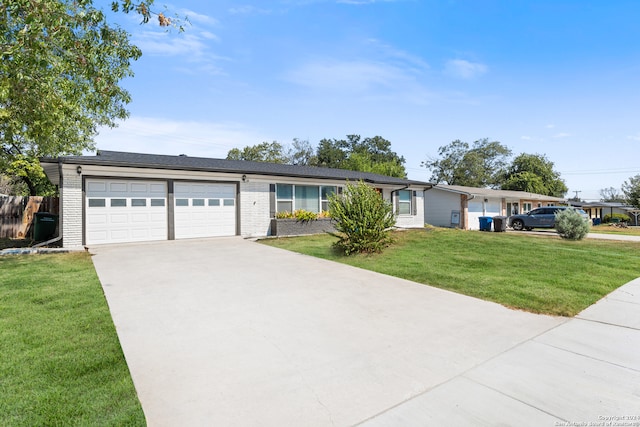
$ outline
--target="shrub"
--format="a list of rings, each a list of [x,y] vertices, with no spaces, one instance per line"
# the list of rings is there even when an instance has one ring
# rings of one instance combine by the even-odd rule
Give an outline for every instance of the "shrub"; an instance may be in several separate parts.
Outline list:
[[[379,252],[391,242],[390,228],[395,225],[395,218],[391,204],[383,199],[375,189],[361,181],[356,185],[347,183],[344,193],[340,195],[334,194],[329,197],[329,212],[335,223],[336,233],[329,233],[340,239],[333,245],[347,255],[354,253],[370,253]]]
[[[632,220],[631,219],[628,215],[619,213],[615,213],[613,214],[608,214],[604,215],[603,220],[604,223],[617,222],[629,222]]]
[[[316,213],[302,209],[298,209],[293,212],[285,211],[278,212],[275,214],[275,218],[280,219],[295,219],[299,221],[311,221],[316,220],[320,218],[330,218],[329,213],[325,211],[319,212],[321,213]]]
[[[590,222],[573,209],[566,209],[560,211],[555,214],[555,227],[558,233],[562,238],[570,240],[581,240],[589,233],[590,227]]]

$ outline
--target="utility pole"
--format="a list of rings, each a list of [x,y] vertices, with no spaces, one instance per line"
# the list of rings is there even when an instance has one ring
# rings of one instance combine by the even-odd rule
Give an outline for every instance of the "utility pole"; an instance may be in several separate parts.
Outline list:
[[[575,194],[574,200],[578,201],[579,200],[578,195],[578,194],[582,192],[583,191],[580,191],[574,190]]]

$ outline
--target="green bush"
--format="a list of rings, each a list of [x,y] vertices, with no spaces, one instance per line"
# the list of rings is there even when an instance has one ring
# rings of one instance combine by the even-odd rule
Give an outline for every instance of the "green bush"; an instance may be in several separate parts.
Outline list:
[[[295,219],[299,221],[311,221],[323,218],[330,218],[329,211],[322,211],[318,213],[313,212],[302,209],[298,209],[293,212],[285,211],[276,212],[275,217],[277,219]]]
[[[590,222],[574,209],[566,209],[560,211],[555,214],[555,227],[558,233],[562,238],[570,240],[581,240],[589,233],[590,227]]]
[[[340,239],[333,245],[347,255],[354,253],[370,253],[379,252],[391,242],[390,231],[389,229],[395,225],[395,218],[391,204],[383,199],[381,195],[374,189],[361,181],[356,185],[347,183],[344,193],[340,195],[336,194],[331,195],[329,199],[329,212],[335,223],[336,233],[329,233]]]
[[[630,222],[631,218],[627,215],[625,214],[616,213],[612,214],[608,214],[604,215],[603,220],[604,223],[619,222]]]

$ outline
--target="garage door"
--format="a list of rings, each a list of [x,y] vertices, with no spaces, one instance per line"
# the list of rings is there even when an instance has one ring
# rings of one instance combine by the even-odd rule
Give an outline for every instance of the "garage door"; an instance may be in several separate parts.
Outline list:
[[[86,198],[85,213],[86,244],[115,243],[166,240],[168,236],[167,217],[167,187],[165,182],[150,181],[98,179],[87,179],[85,183]]]
[[[175,227],[175,239],[186,238],[225,236],[231,236],[236,234],[236,184],[203,183],[191,182],[175,182],[174,187],[175,205],[174,209]]]
[[[469,220],[468,225],[470,230],[479,230],[480,226],[479,223],[479,217],[484,216],[489,216],[491,217],[501,215],[501,201],[491,200],[487,202],[473,200],[468,202],[468,218]]]

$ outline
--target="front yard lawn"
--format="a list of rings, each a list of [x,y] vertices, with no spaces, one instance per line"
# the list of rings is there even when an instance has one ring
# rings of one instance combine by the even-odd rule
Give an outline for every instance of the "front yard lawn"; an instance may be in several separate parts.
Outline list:
[[[0,258],[0,426],[64,426],[68,425],[143,426],[146,422],[121,349],[102,289],[88,253],[71,253],[69,254],[5,256]]]
[[[487,233],[435,228],[394,232],[395,243],[381,254],[371,255],[341,256],[330,249],[335,237],[323,235],[260,240],[265,244],[327,259],[496,302],[512,308],[553,315],[573,316],[615,289],[640,275],[640,244],[633,242],[583,240],[578,242],[512,233]]]
[[[640,236],[640,227],[634,226],[629,226],[625,228],[619,227],[614,226],[609,224],[602,224],[597,226],[592,226],[590,231],[591,233],[610,234],[629,235],[636,236]]]

